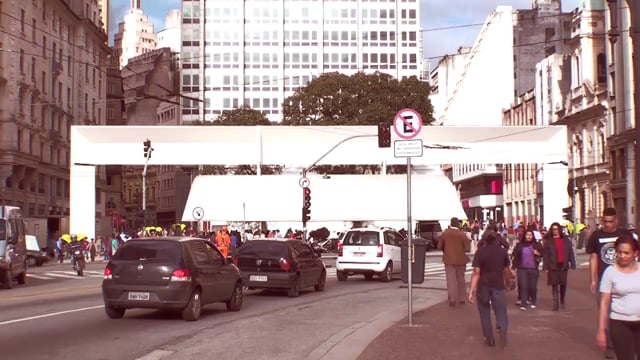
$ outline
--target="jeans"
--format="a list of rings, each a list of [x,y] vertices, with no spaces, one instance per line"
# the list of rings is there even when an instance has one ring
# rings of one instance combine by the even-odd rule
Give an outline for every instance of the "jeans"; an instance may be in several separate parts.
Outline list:
[[[518,268],[517,273],[519,294],[519,298],[523,307],[530,298],[531,300],[530,305],[536,305],[537,299],[537,286],[539,274],[539,270],[536,268]]]
[[[477,290],[476,300],[480,318],[483,334],[485,338],[489,337],[493,338],[494,333],[491,315],[491,308],[493,308],[496,320],[496,326],[500,329],[501,333],[506,334],[508,327],[508,323],[506,299],[506,289],[498,289],[480,285]]]
[[[610,331],[610,335],[615,353],[618,360],[635,360],[636,356],[640,359],[640,321],[625,321],[610,319],[609,323]]]

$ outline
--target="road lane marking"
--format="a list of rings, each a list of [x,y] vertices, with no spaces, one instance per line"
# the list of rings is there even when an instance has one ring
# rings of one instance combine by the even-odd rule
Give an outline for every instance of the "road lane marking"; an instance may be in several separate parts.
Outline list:
[[[49,276],[63,278],[73,279],[77,279],[82,278],[77,275],[70,275],[62,273],[47,272],[42,275]]]
[[[37,279],[46,280],[50,280],[53,278],[44,276],[33,274],[28,273],[27,276],[28,277]]]
[[[92,310],[100,308],[104,308],[104,305],[97,305],[99,306],[94,306],[75,309],[62,311],[46,314],[28,317],[17,319],[0,322],[0,326],[29,321],[34,320],[61,315],[77,312]]]
[[[26,298],[32,298],[36,297],[49,296],[63,294],[67,295],[76,294],[85,290],[100,290],[100,285],[86,285],[82,286],[76,287],[72,289],[55,289],[47,290],[35,293],[29,293],[17,295],[7,296],[9,297],[0,298],[0,303],[4,300],[18,300]]]
[[[136,358],[135,360],[159,360],[168,356],[172,355],[176,351],[171,351],[159,349],[153,351],[152,352],[141,357]]]

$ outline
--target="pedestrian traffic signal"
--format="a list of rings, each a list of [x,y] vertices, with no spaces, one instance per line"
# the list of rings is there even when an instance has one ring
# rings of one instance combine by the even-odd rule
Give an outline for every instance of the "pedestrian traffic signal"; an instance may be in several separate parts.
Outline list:
[[[146,158],[150,158],[151,156],[151,142],[148,138],[147,140],[143,142],[144,148],[144,157]]]
[[[303,206],[302,211],[302,218],[303,226],[306,226],[306,223],[311,219],[310,216],[311,210],[308,208],[304,208]]]
[[[574,207],[570,206],[562,209],[563,213],[563,219],[573,222],[574,221],[573,216],[573,208]]]
[[[391,147],[391,141],[390,124],[386,123],[379,123],[378,126],[378,147],[381,148],[387,148]]]

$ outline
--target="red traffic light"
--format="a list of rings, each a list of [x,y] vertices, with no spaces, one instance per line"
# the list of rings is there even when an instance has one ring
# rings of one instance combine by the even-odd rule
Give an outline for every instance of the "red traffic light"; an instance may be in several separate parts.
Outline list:
[[[309,196],[311,192],[310,188],[307,187],[306,189],[305,187],[303,191],[305,196]]]

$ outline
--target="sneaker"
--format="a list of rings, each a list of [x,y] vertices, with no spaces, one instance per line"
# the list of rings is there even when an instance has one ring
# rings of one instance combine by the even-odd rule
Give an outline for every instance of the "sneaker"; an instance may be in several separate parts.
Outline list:
[[[520,306],[520,310],[523,311],[527,310],[526,309],[526,307],[524,306]]]
[[[514,303],[517,305],[521,305],[523,303],[519,300],[518,300]]]
[[[530,306],[531,309],[536,309],[536,305],[532,304]]]

